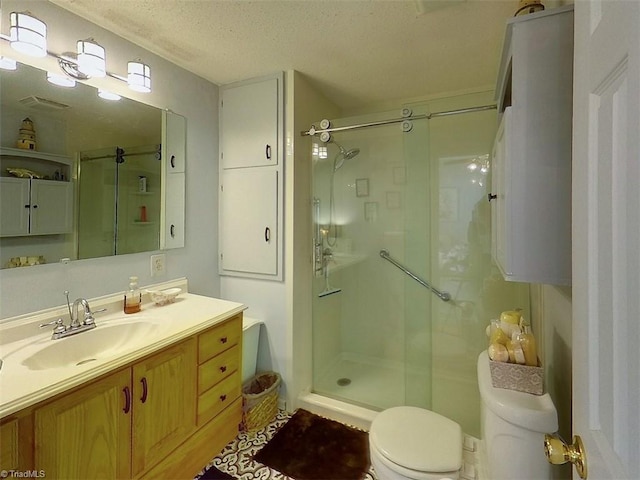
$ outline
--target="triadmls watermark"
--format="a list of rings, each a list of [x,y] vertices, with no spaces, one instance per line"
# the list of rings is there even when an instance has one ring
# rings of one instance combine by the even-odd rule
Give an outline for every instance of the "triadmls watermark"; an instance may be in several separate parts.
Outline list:
[[[43,470],[0,470],[0,479],[9,478],[45,478],[47,473]]]

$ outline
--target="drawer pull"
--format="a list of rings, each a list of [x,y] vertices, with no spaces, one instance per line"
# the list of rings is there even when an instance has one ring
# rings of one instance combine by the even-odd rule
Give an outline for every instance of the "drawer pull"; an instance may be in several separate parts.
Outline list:
[[[227,368],[226,365],[224,365],[219,368],[222,373],[226,372]]]
[[[225,401],[227,397],[226,394],[221,394],[223,395],[219,395],[221,396],[219,397],[222,402],[224,402]]]
[[[222,344],[226,344],[228,340],[229,339],[225,336],[226,337],[222,337],[221,336],[220,341]]]

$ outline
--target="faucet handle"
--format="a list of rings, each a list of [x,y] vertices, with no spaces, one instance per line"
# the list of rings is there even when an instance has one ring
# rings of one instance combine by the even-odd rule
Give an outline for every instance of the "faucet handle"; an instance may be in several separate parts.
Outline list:
[[[55,325],[54,330],[53,328],[53,333],[62,333],[66,331],[66,327],[64,326],[63,319],[61,318],[56,319],[58,320],[53,320],[47,323],[41,324],[40,323],[40,328],[47,327],[45,326]]]
[[[106,307],[104,308],[93,311],[90,308],[86,313],[85,311],[84,325],[88,325],[95,324],[95,320],[92,314],[104,312],[108,309]]]

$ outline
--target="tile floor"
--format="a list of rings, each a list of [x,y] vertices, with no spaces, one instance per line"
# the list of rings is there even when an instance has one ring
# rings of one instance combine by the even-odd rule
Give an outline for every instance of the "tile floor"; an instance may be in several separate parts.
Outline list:
[[[288,421],[291,415],[283,411],[279,411],[274,421],[262,429],[251,433],[242,432],[223,449],[199,474],[195,480],[199,478],[210,466],[214,466],[223,472],[227,473],[240,480],[258,479],[291,480],[289,477],[260,463],[253,461],[253,455],[259,451],[273,436],[278,429]],[[377,480],[372,468],[363,480]]]

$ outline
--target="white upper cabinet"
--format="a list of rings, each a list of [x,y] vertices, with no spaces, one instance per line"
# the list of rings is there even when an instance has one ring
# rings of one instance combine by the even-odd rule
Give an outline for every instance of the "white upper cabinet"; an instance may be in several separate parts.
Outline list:
[[[219,273],[223,275],[238,276],[271,280],[283,280],[283,174],[284,170],[283,125],[283,107],[284,77],[281,72],[273,75],[236,83],[222,87],[220,118],[221,125],[219,237]]]
[[[3,174],[12,167],[30,170],[39,176],[59,179],[55,180],[32,178],[0,177],[0,237],[17,236],[67,234],[73,231],[74,194],[73,183],[69,181],[70,175],[71,160],[63,156],[33,151],[8,148],[1,148],[0,153],[0,166]]]
[[[221,164],[224,169],[275,165],[279,163],[281,143],[282,101],[282,81],[281,77],[245,82],[221,89],[221,120],[224,130],[224,134],[221,138]]]
[[[170,111],[164,111],[162,117],[162,154],[166,161],[165,168],[167,173],[181,173],[185,172],[186,146],[186,118]]]
[[[168,110],[163,112],[162,121],[162,151],[163,169],[161,194],[162,198],[162,212],[160,230],[160,249],[184,248],[185,242],[185,201],[186,139],[186,118]]]
[[[568,6],[513,18],[508,21],[497,89],[498,115],[500,125],[496,139],[492,164],[492,221],[493,256],[505,279],[522,282],[567,285],[571,284],[571,155],[572,121],[573,19],[573,6]]]

